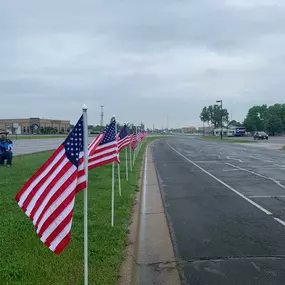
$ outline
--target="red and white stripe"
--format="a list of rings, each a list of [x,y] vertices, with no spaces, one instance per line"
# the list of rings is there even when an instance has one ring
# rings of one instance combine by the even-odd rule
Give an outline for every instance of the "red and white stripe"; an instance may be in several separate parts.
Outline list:
[[[99,167],[112,162],[115,161],[118,163],[120,162],[119,156],[118,145],[116,140],[102,145],[99,145],[94,151],[92,155],[89,155],[88,166],[89,170],[94,168]]]
[[[130,136],[126,136],[126,137],[122,139],[118,138],[118,148],[119,152],[124,148],[128,146],[128,144],[129,146],[131,142],[131,138]]]
[[[66,156],[64,147],[62,144],[40,169],[33,175],[16,196],[16,201],[21,208],[32,221],[42,242],[57,254],[60,254],[70,241],[71,233],[72,218],[74,205],[75,194],[86,187],[86,178],[83,167],[83,152],[80,153],[79,167],[77,168]]]
[[[88,156],[94,155],[96,149],[103,139],[104,139],[105,133],[103,133],[98,135],[94,138],[94,139],[90,144],[88,147]]]
[[[135,134],[132,134],[131,136],[131,140],[130,144],[131,142],[131,147],[133,151],[136,149],[137,139]]]

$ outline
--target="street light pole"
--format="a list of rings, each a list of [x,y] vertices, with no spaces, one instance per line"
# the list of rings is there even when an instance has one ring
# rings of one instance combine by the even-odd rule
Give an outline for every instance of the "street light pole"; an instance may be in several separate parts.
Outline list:
[[[220,106],[221,110],[221,131],[220,136],[221,134],[221,139],[223,139],[223,121],[222,123],[223,119],[223,112],[222,114],[223,110],[223,101],[221,100],[217,100],[216,102],[221,104],[221,108]]]

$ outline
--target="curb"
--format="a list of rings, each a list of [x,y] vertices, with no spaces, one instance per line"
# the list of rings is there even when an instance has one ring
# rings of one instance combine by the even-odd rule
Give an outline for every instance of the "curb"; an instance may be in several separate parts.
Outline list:
[[[139,186],[140,184],[140,191],[136,196],[134,200],[134,205],[132,209],[132,218],[131,223],[128,228],[127,243],[125,251],[125,258],[121,266],[120,275],[117,284],[120,285],[167,284],[171,285],[176,284],[181,284],[179,272],[174,253],[173,245],[164,208],[159,186],[158,179],[152,158],[152,153],[150,147],[154,141],[147,145],[141,167]]]
[[[147,144],[146,148],[141,164],[140,169],[139,186],[139,190],[136,194],[133,201],[133,205],[131,211],[131,221],[128,227],[127,233],[126,243],[126,247],[124,253],[124,258],[120,268],[118,282],[117,280],[117,285],[134,285],[137,279],[136,274],[138,246],[139,235],[140,223],[140,211],[142,190],[144,173],[144,167],[147,150],[148,147],[152,142],[149,144]]]

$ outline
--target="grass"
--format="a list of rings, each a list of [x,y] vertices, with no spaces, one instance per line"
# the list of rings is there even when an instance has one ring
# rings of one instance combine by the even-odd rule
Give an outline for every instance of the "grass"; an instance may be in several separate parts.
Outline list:
[[[221,140],[221,138],[217,136],[201,136],[201,139],[208,140],[219,141],[223,142],[223,141],[231,143],[251,143],[254,141],[250,140],[240,139],[227,137],[223,137],[223,140]]]
[[[44,162],[50,156],[52,152],[46,152],[37,154],[15,157],[12,168],[0,167],[0,210],[1,214],[0,223],[0,246],[1,250],[0,267],[0,284],[27,285],[41,285],[50,284],[71,285],[83,284],[84,272],[83,240],[84,236],[83,225],[83,191],[77,193],[74,212],[72,230],[72,239],[70,243],[60,256],[57,256],[41,243],[31,222],[18,206],[13,198],[27,180]],[[115,190],[115,226],[111,228],[111,164],[89,171],[89,181],[88,192],[89,196],[88,215],[89,247],[89,284],[108,285],[116,283],[119,269],[123,257],[127,228],[130,220],[131,208],[134,194],[138,189],[138,182],[143,155],[146,144],[144,144],[141,149],[132,172],[129,173],[129,182],[125,182],[125,157],[124,152],[121,158],[122,197],[118,193],[118,184]],[[145,141],[154,140],[149,138]]]
[[[285,146],[284,147],[283,145],[282,150],[285,150]]]
[[[12,140],[19,140],[36,139],[46,139],[51,138],[49,139],[54,138],[64,138],[68,135],[17,135],[19,136],[13,135],[8,135],[8,138]]]

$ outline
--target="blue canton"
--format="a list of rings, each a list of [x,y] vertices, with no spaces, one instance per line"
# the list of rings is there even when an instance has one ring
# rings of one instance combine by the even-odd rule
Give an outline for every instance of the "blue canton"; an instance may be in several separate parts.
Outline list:
[[[64,145],[67,158],[77,167],[78,167],[79,159],[79,155],[83,150],[84,145],[83,126],[83,116],[81,116],[81,117],[75,126],[72,131],[64,142],[63,145]]]
[[[121,130],[120,133],[120,139],[122,139],[128,136],[129,135],[129,131],[127,126],[125,125],[124,125]]]
[[[115,128],[116,126],[116,122],[114,119],[110,124],[105,130],[105,135],[101,143],[99,144],[102,145],[103,145],[116,140],[116,132]]]

